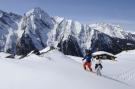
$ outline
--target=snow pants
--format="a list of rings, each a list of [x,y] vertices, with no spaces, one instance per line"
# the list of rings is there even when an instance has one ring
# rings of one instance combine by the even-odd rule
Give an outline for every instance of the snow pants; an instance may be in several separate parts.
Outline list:
[[[90,71],[92,71],[91,64],[91,62],[87,62],[87,60],[83,65],[83,66],[86,71],[87,67]]]

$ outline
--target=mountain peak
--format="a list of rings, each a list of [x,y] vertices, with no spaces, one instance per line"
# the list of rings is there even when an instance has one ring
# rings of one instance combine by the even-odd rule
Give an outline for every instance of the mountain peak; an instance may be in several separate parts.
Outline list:
[[[54,16],[55,17],[51,17],[58,23],[59,23],[65,19],[64,17]]]
[[[38,7],[37,7],[33,9],[32,9],[25,13],[25,17],[23,18],[32,19],[29,21],[36,21],[37,23],[37,20],[42,20],[42,22],[47,24],[48,25],[53,25],[52,19],[51,18],[48,14],[48,13],[45,12],[45,11]]]
[[[37,15],[39,15],[48,14],[44,12],[41,8],[37,7],[33,9],[32,9],[25,13],[26,16]]]

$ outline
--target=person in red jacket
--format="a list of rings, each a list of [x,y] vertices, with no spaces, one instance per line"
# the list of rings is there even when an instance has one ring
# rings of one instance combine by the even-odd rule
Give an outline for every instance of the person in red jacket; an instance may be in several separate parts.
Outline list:
[[[92,52],[89,50],[85,50],[86,54],[84,58],[81,60],[84,61],[83,67],[86,71],[87,67],[90,71],[92,71],[91,64],[92,66],[91,60],[92,62]]]

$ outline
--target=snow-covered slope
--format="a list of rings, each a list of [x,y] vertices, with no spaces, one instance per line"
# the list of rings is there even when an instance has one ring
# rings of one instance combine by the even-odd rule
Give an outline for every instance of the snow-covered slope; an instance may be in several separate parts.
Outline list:
[[[54,50],[41,56],[37,56],[33,54],[30,55],[21,60],[15,59],[9,59],[3,58],[3,56],[8,54],[2,53],[0,53],[0,59],[1,57],[0,64],[0,68],[1,72],[0,77],[0,85],[2,89],[64,89],[113,89],[133,89],[135,88],[134,84],[135,80],[134,76],[135,77],[134,69],[129,69],[135,67],[133,62],[135,61],[135,60],[130,61],[121,59],[118,59],[118,61],[103,61],[103,67],[104,67],[102,72],[104,77],[100,77],[93,73],[88,72],[83,70],[82,63],[76,62],[75,59],[81,61],[81,58],[77,57],[73,57],[71,58],[56,50]],[[128,70],[129,72],[126,71]]]

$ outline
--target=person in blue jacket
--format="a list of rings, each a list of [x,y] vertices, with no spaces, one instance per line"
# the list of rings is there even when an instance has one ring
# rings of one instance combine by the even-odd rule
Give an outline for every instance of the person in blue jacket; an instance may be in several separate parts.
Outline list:
[[[86,55],[85,56],[82,60],[83,61],[84,61],[83,67],[86,71],[87,67],[90,71],[92,71],[92,67],[91,69],[92,61],[91,63],[92,59],[92,54],[91,50],[85,50]]]

